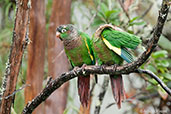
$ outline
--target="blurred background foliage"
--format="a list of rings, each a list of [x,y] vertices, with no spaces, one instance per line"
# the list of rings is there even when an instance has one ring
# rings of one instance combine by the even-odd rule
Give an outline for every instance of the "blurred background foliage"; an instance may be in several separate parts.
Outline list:
[[[134,52],[135,56],[139,55],[143,52],[147,42],[152,36],[154,24],[158,15],[158,11],[161,1],[162,0],[157,0],[157,2],[150,0],[146,0],[146,2],[143,0],[125,0],[125,11],[121,7],[118,0],[73,0],[72,3],[71,22],[81,30],[87,32],[91,36],[100,25],[105,24],[112,24],[118,26],[128,32],[134,34],[138,35],[143,41],[142,45]],[[142,113],[149,110],[153,112],[170,110],[171,104],[171,99],[163,89],[159,85],[157,82],[146,75],[141,75],[135,74],[134,76],[130,75],[129,77],[125,76],[124,79],[126,88],[127,98],[132,100],[127,100],[124,106],[132,107],[128,109],[124,107],[120,113]],[[170,20],[171,15],[169,13],[168,20],[166,26],[163,31],[164,34],[160,37],[159,45],[145,64],[141,68],[150,70],[158,76],[166,84],[171,87],[171,51],[171,41],[170,43],[171,36],[168,28],[171,27]],[[16,10],[15,0],[1,0],[0,3],[0,84],[2,84],[2,80],[5,69],[10,47],[15,16],[15,8]],[[69,92],[68,99],[68,104],[66,109],[64,112],[65,114],[72,113],[78,113],[79,111],[78,102],[75,102],[75,95],[76,89],[75,81],[71,81],[70,87],[70,91],[74,90],[74,92]],[[25,82],[26,71],[27,67],[27,49],[25,52],[18,80],[18,84],[17,89],[22,86]],[[24,91],[22,90],[16,94],[15,103],[13,113],[20,113],[24,106]],[[46,0],[46,28],[48,32],[49,20],[51,13],[52,4],[52,0]],[[103,105],[103,111],[108,110],[109,107]],[[45,74],[47,74],[47,59],[45,65]],[[98,87],[100,87],[102,83],[98,83]],[[129,17],[125,14],[128,13]],[[129,4],[126,1],[130,1]],[[112,96],[111,92],[109,96]],[[107,102],[106,105],[110,105]],[[93,113],[93,107],[91,111]]]

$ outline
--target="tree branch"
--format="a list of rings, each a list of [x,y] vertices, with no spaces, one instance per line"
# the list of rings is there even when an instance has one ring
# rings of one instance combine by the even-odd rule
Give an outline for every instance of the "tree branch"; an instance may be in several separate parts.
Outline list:
[[[156,80],[166,92],[170,95],[171,95],[171,89],[169,87],[168,88],[166,84],[164,84],[164,82],[157,76],[152,72],[148,70],[138,69],[138,72],[136,73],[143,73],[148,75],[152,78]]]
[[[124,7],[124,5],[121,0],[118,0],[119,3],[122,9],[126,15],[129,21],[130,21],[130,17],[127,11]]]
[[[154,31],[153,37],[149,41],[147,45],[146,50],[137,60],[131,63],[120,66],[115,67],[113,66],[87,66],[84,68],[78,68],[77,70],[73,70],[69,72],[63,74],[58,78],[52,81],[48,84],[46,86],[39,95],[32,100],[32,101],[27,104],[23,111],[23,114],[33,113],[32,112],[33,110],[44,101],[58,88],[64,83],[76,77],[87,74],[124,74],[128,74],[132,72],[135,72],[149,57],[154,49],[157,45],[157,43],[162,32],[163,27],[167,17],[169,9],[168,0],[163,0],[162,6],[159,12],[159,15],[156,27]]]
[[[0,101],[3,99],[8,99],[8,98],[13,96],[18,92],[19,92],[28,86],[29,86],[31,85],[28,84],[24,85],[18,89],[13,92],[13,93],[9,95],[4,97],[0,97]]]

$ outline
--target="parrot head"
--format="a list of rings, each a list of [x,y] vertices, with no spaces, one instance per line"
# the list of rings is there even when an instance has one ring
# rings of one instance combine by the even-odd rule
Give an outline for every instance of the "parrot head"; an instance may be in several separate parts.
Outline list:
[[[57,27],[56,32],[56,37],[61,39],[62,41],[71,40],[77,37],[78,36],[78,32],[76,28],[71,24],[66,24],[68,25],[59,25],[61,26]]]

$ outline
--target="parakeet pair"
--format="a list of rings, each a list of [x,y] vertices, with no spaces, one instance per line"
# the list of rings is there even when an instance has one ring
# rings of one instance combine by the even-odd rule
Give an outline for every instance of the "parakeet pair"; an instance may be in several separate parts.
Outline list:
[[[95,64],[95,60],[97,60],[98,64],[101,65],[111,65],[115,64],[120,65],[123,63],[123,60],[127,61],[128,63],[133,61],[133,58],[129,51],[125,48],[135,49],[141,42],[141,40],[136,36],[123,31],[119,28],[111,25],[106,25],[102,26],[97,30],[93,36],[93,39],[89,39],[91,38],[85,33],[81,32],[74,27],[73,25],[69,24],[67,25],[62,25],[57,28],[57,31],[56,36],[62,40],[64,45],[64,47],[66,54],[72,65],[73,66],[81,66],[84,64],[91,65]],[[119,109],[121,107],[121,103],[124,98],[125,94],[124,88],[123,85],[122,76],[120,75],[110,75],[112,90],[114,97]],[[89,97],[90,97],[90,76],[86,76],[82,77],[78,77],[78,93],[80,97],[81,104],[84,106],[87,106]]]

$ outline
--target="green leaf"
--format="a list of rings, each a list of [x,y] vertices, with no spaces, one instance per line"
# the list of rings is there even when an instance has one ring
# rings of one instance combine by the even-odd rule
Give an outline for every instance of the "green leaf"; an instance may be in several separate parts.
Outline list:
[[[117,11],[116,10],[113,10],[105,12],[106,17],[108,18],[113,14],[117,13]]]
[[[163,78],[165,78],[171,81],[171,74],[167,73],[165,73],[161,75],[165,77]]]
[[[156,80],[152,79],[149,79],[148,81],[155,85],[157,85],[158,84]]]
[[[157,66],[168,67],[169,65],[169,61],[165,60],[159,60],[159,63],[157,63]]]
[[[161,48],[162,46],[162,49],[167,49],[165,50],[171,51],[171,41],[167,39],[164,35],[161,35],[158,43]]]
[[[155,87],[153,86],[151,84],[147,86],[146,89],[147,90],[151,90]]]
[[[158,51],[152,54],[152,57],[157,59],[158,58],[164,58],[168,57],[168,52],[164,50],[160,50],[162,51]]]
[[[128,33],[133,34],[135,33],[131,30],[127,30]]]
[[[92,22],[92,26],[95,26],[93,27],[98,26],[102,24],[106,24],[105,23],[103,20],[99,19],[94,19],[93,24]]]
[[[137,16],[135,17],[128,22],[131,23],[140,18],[141,17]]]
[[[157,70],[153,65],[149,64],[147,67],[147,69],[155,73],[157,72]]]
[[[167,59],[169,63],[169,68],[171,68],[171,59]]]
[[[159,66],[158,64],[157,69],[160,70],[161,73],[165,73],[167,70],[168,69],[162,66]]]
[[[139,22],[135,22],[129,23],[129,26],[138,25],[142,25],[147,24],[143,21]]]
[[[97,14],[98,17],[102,19],[102,18],[105,19],[106,17],[103,12],[99,11]]]
[[[140,18],[138,15],[137,17],[135,17],[129,21],[129,26],[138,25],[142,25],[147,24],[143,21],[137,22],[134,22]]]
[[[103,4],[105,3],[102,3],[100,4],[101,10],[102,12],[103,10],[104,14],[108,11],[108,9],[107,5]]]
[[[160,86],[158,84],[158,92],[163,99],[166,100],[168,96],[168,95],[164,89]]]

